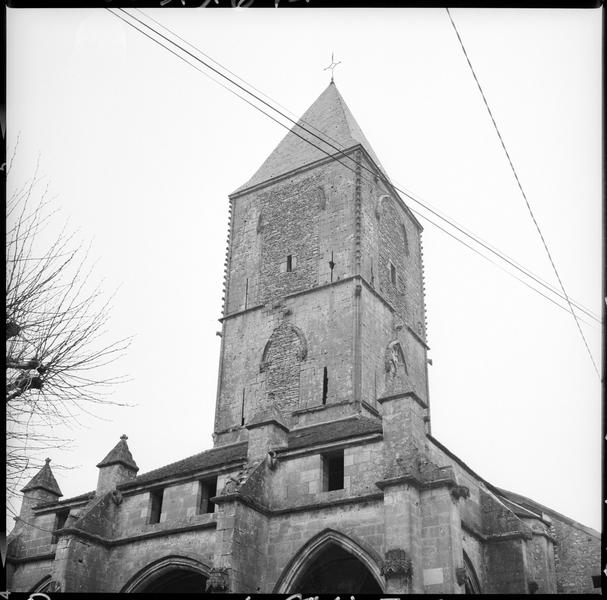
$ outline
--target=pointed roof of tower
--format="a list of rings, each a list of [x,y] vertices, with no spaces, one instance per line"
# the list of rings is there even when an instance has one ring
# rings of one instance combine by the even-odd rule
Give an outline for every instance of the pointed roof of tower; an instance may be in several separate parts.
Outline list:
[[[120,441],[116,445],[97,466],[98,468],[115,464],[121,464],[136,471],[140,470],[139,469],[135,462],[129,449],[126,440],[129,438],[124,434],[120,437]]]
[[[50,458],[45,459],[45,465],[40,470],[21,491],[24,493],[31,490],[38,489],[44,489],[59,497],[63,495],[54,476],[50,467]]]
[[[376,155],[337,88],[332,81],[282,140],[249,181],[237,189],[235,193],[254,186],[295,169],[324,158],[328,155],[338,155],[342,151],[357,145],[362,145],[380,170],[386,175],[384,170]],[[341,157],[341,161],[348,165],[351,161]]]

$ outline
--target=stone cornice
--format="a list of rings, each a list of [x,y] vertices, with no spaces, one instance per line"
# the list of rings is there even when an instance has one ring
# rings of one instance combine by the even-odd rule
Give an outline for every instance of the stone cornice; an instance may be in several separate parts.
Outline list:
[[[17,557],[8,555],[6,558],[6,561],[12,564],[22,564],[32,562],[37,562],[55,559],[55,553],[46,553],[46,554],[24,557]]]
[[[199,523],[193,523],[176,527],[145,532],[138,534],[115,539],[109,538],[88,532],[74,527],[64,528],[57,531],[56,535],[60,537],[71,535],[91,541],[105,547],[113,547],[144,540],[172,535],[196,530],[216,528],[218,522],[214,519]]]
[[[433,479],[425,479],[413,473],[407,473],[400,476],[389,478],[376,482],[376,485],[382,490],[389,487],[405,484],[409,484],[421,490],[445,487],[452,488],[457,485],[457,482],[450,476]]]
[[[337,506],[352,504],[371,502],[381,500],[383,500],[384,495],[381,491],[360,496],[354,497],[339,498],[332,500],[323,501],[316,503],[290,507],[279,509],[273,509],[271,512],[272,515],[282,515],[297,512],[303,512],[316,510],[320,510]]]
[[[334,286],[338,286],[353,281],[362,283],[366,289],[380,300],[392,313],[396,313],[394,306],[383,296],[360,274],[354,274],[332,282],[329,282],[285,295],[284,298],[286,300],[300,296],[321,291]],[[262,304],[227,314],[217,320],[221,323],[225,323],[228,320],[242,315],[262,309],[266,306]],[[411,325],[405,322],[404,325],[414,338],[428,350],[429,347],[424,339],[415,331]]]
[[[224,323],[225,321],[234,317],[240,316],[247,313],[256,311],[264,308],[264,304],[261,304],[251,307],[245,309],[230,313],[218,319],[219,323]]]
[[[490,543],[497,542],[505,541],[515,539],[523,539],[528,540],[532,539],[531,531],[516,530],[511,532],[488,534],[486,536],[486,542]]]
[[[267,517],[273,517],[300,512],[316,511],[343,505],[364,503],[383,500],[383,492],[376,492],[360,496],[329,499],[323,501],[301,505],[282,508],[269,509],[254,499],[248,496],[235,493],[215,497],[211,500],[217,504],[228,502],[239,502],[246,505]]]
[[[388,396],[384,396],[377,399],[377,400],[381,405],[385,402],[394,400],[406,397],[410,397],[418,403],[422,408],[427,409],[428,405],[420,398],[414,390],[408,390],[408,391]]]
[[[311,454],[316,454],[325,450],[331,450],[345,448],[347,447],[375,442],[383,439],[383,434],[379,432],[375,433],[367,434],[360,436],[347,438],[333,442],[325,442],[307,447],[290,450],[288,448],[283,450],[279,448],[275,449],[277,453],[276,460],[284,460]]]

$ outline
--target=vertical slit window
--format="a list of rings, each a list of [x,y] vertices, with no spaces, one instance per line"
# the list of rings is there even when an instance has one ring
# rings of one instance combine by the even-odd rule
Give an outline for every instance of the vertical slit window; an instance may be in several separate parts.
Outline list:
[[[61,511],[56,513],[54,530],[62,529],[65,525],[66,522],[69,515],[69,509]],[[52,536],[51,543],[56,544],[58,540],[57,536],[53,534]]]
[[[322,455],[323,471],[323,491],[330,491],[342,489],[344,488],[344,450],[340,450],[335,452],[329,453]]]
[[[286,271],[288,272],[292,272],[293,268],[293,264],[292,255],[287,255],[286,264]]]
[[[394,264],[390,263],[390,279],[391,283],[395,285],[396,283],[396,266],[395,268]]]
[[[154,490],[150,492],[150,514],[149,523],[152,524],[159,523],[162,511],[163,497],[164,493],[164,489],[160,489],[158,490]]]
[[[322,405],[326,404],[327,399],[328,387],[328,376],[327,367],[324,367],[323,372],[322,398]]]
[[[199,482],[199,491],[198,514],[214,513],[215,505],[210,499],[217,495],[217,478],[213,479],[205,480]]]

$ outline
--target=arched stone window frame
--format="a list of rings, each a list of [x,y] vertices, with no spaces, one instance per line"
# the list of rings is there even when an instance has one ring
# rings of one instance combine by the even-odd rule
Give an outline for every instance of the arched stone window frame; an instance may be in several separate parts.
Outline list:
[[[287,328],[297,336],[299,342],[299,346],[297,352],[297,357],[300,362],[306,359],[308,351],[308,345],[303,331],[299,328],[291,323],[285,322],[274,329],[264,347],[260,363],[260,373],[263,373],[268,368],[268,356],[273,340],[275,333],[282,328]]]
[[[352,555],[366,567],[376,581],[381,590],[385,590],[385,580],[381,573],[382,559],[375,551],[368,547],[360,540],[351,535],[346,535],[334,529],[325,529],[306,542],[289,562],[281,574],[272,593],[288,594],[293,592],[298,580],[305,572],[308,565],[331,544],[336,545]]]
[[[145,588],[153,582],[167,573],[175,569],[181,569],[196,572],[208,580],[211,570],[207,565],[199,561],[185,556],[171,555],[159,559],[148,564],[131,577],[121,590],[120,593],[135,593]]]
[[[378,197],[376,204],[375,213],[376,219],[379,221],[383,212],[385,203],[389,201],[393,202],[391,196],[387,194],[383,194]]]
[[[29,592],[29,594],[52,592],[51,591],[52,578],[50,574],[44,577],[40,580],[38,582]]]
[[[464,578],[465,594],[482,594],[480,583],[473,564],[466,552],[463,550]]]

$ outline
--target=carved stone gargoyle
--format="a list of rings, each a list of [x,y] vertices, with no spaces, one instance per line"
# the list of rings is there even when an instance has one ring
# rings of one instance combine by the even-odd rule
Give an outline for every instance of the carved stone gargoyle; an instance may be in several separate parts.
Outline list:
[[[210,573],[207,582],[205,591],[208,593],[224,593],[229,592],[229,573],[227,568],[213,568]]]
[[[413,571],[411,560],[406,556],[406,552],[402,549],[396,549],[388,550],[385,555],[385,558],[381,566],[381,573],[385,578],[402,577],[409,579],[412,577]]]

